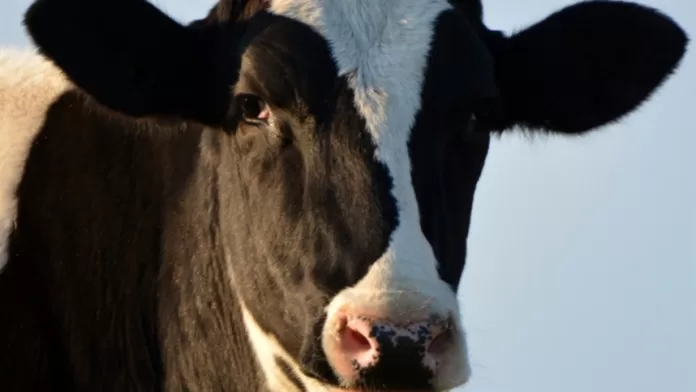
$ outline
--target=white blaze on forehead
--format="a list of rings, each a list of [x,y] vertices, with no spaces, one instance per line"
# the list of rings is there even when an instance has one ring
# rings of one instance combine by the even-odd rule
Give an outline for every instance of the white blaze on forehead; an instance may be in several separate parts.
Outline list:
[[[438,277],[437,262],[431,246],[422,233],[418,206],[411,175],[411,166],[408,144],[416,116],[420,108],[423,82],[437,18],[443,11],[452,8],[446,0],[272,0],[270,8],[272,12],[303,22],[318,31],[329,44],[340,75],[347,78],[355,96],[355,106],[363,118],[376,146],[376,158],[386,166],[393,180],[392,194],[396,201],[398,213],[398,224],[390,239],[389,247],[381,258],[373,263],[368,272],[356,285],[340,292],[331,302],[327,309],[329,321],[338,312],[351,310],[375,312],[374,317],[387,317],[395,321],[417,321],[432,315],[442,317],[453,316],[457,332],[451,357],[443,358],[444,365],[437,374],[436,385],[447,388],[466,382],[469,376],[466,344],[459,320],[458,305],[454,291]],[[324,343],[333,338],[333,326],[328,321],[324,333]]]
[[[21,179],[32,142],[44,122],[47,109],[57,97],[70,88],[70,84],[60,70],[44,58],[33,51],[0,48],[0,271],[7,262],[8,237],[14,225],[17,211],[16,189]]]
[[[271,3],[271,11],[303,22],[313,27],[328,41],[341,76],[347,77],[355,95],[355,105],[366,122],[367,129],[376,144],[376,158],[386,166],[393,180],[393,193],[398,209],[398,225],[392,236],[389,249],[374,267],[381,270],[381,274],[397,275],[386,279],[383,283],[389,286],[401,283],[395,277],[400,275],[420,281],[437,279],[437,264],[431,247],[421,231],[418,206],[412,181],[408,143],[416,115],[420,107],[422,85],[436,19],[450,5],[444,0],[276,0]]]

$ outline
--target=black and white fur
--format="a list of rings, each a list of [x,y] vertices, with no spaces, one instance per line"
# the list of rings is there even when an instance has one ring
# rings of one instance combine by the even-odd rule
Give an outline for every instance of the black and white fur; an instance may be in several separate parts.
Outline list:
[[[338,387],[443,390],[465,383],[470,375],[464,330],[455,296],[466,258],[466,242],[475,188],[485,161],[490,133],[513,129],[580,134],[616,120],[638,107],[676,68],[685,51],[687,36],[673,21],[654,10],[631,3],[591,1],[567,8],[510,37],[485,29],[478,1],[306,0],[222,0],[205,18],[183,27],[143,1],[38,0],[27,13],[27,28],[42,54],[4,50],[0,56],[0,223],[3,270],[0,277],[0,340],[3,391],[215,390],[328,391]],[[399,322],[425,318],[433,314],[452,315],[455,331],[442,371],[428,376],[418,371],[367,375],[362,385],[347,385],[333,373],[324,353],[332,329],[331,316],[342,308],[367,306]],[[259,125],[240,119],[241,99],[249,93],[262,98],[270,108],[270,120]],[[587,72],[602,67],[604,74]]]

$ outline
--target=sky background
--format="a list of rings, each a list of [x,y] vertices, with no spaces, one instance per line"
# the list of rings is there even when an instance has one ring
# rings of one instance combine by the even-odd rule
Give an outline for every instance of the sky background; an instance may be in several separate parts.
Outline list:
[[[583,138],[539,137],[532,141],[512,134],[494,141],[477,192],[470,235],[468,262],[460,292],[473,366],[473,378],[463,392],[696,392],[696,97],[696,50],[693,45],[677,74],[644,107],[620,123]],[[490,28],[511,32],[522,29],[575,0],[484,0],[486,22]],[[0,46],[29,47],[29,42],[19,21],[30,0],[1,0],[0,5]],[[639,0],[674,17],[692,36],[696,36],[696,4],[691,0]],[[155,0],[155,4],[184,23],[203,16],[214,0]]]

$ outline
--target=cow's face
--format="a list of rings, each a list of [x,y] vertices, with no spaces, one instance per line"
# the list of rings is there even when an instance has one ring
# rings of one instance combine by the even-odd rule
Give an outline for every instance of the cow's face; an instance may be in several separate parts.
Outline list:
[[[496,95],[491,55],[464,18],[444,4],[403,1],[388,7],[378,2],[361,4],[369,13],[355,15],[357,2],[337,2],[331,9],[317,1],[296,11],[289,2],[275,2],[270,14],[251,18],[243,35],[239,76],[232,88],[232,101],[222,155],[222,209],[229,211],[230,219],[224,219],[225,237],[230,239],[230,272],[247,312],[245,318],[270,378],[280,365],[301,377],[310,376],[334,385],[404,388],[453,387],[468,379],[467,352],[455,294],[463,267],[469,211],[474,183],[463,181],[467,170],[481,171],[484,152],[472,156],[461,152],[481,140],[466,133],[473,108]],[[323,26],[311,17],[319,15],[332,21]]]
[[[219,215],[220,233],[211,233],[222,245],[232,284],[242,305],[242,318],[266,381],[272,390],[330,390],[339,386],[356,390],[444,390],[466,382],[469,372],[466,344],[455,294],[464,265],[467,234],[474,192],[488,148],[489,131],[501,131],[516,126],[577,134],[617,119],[640,104],[674,68],[684,53],[685,35],[673,22],[649,9],[625,3],[587,3],[567,9],[509,39],[486,29],[480,22],[480,5],[472,0],[456,11],[445,0],[326,0],[222,1],[207,18],[184,28],[146,4],[137,1],[94,7],[75,0],[40,0],[27,15],[27,27],[40,48],[60,66],[73,81],[105,105],[131,115],[175,115],[211,125],[201,144],[214,161],[209,185],[219,203],[205,211]]]

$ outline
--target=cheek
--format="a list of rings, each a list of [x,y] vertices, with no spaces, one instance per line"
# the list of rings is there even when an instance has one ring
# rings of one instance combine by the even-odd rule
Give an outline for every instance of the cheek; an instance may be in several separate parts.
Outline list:
[[[327,304],[327,293],[320,291],[316,285],[307,281],[304,267],[286,260],[271,261],[267,260],[241,264],[235,267],[242,271],[239,276],[244,278],[243,284],[238,285],[243,302],[247,304],[249,312],[254,314],[255,321],[262,330],[276,339],[283,351],[289,354],[290,358],[303,358],[303,350],[309,350],[311,356],[315,356],[318,348],[316,341],[317,331],[321,330],[323,323],[324,308]]]
[[[260,202],[269,205],[291,205],[297,209],[304,186],[304,167],[301,153],[297,147],[292,145],[286,146],[275,146],[257,140],[253,142],[254,146],[249,153],[242,156],[241,164],[244,175],[243,180],[254,193],[254,202]]]
[[[420,224],[424,235],[432,247],[438,262],[440,278],[456,291],[458,287],[465,264],[467,251],[467,241],[476,186],[482,170],[488,148],[488,135],[462,137],[458,133],[445,131],[437,132],[444,137],[439,141],[423,141],[416,144],[421,151],[412,151],[413,179],[421,219]]]
[[[444,183],[444,195],[442,204],[446,207],[446,222],[442,222],[448,233],[448,240],[445,249],[442,253],[443,260],[441,274],[453,288],[457,289],[464,269],[467,256],[467,240],[470,229],[472,213],[477,185],[483,170],[489,146],[489,136],[485,134],[479,134],[460,139],[453,143],[449,144],[445,155],[446,159],[443,177],[449,180]]]

